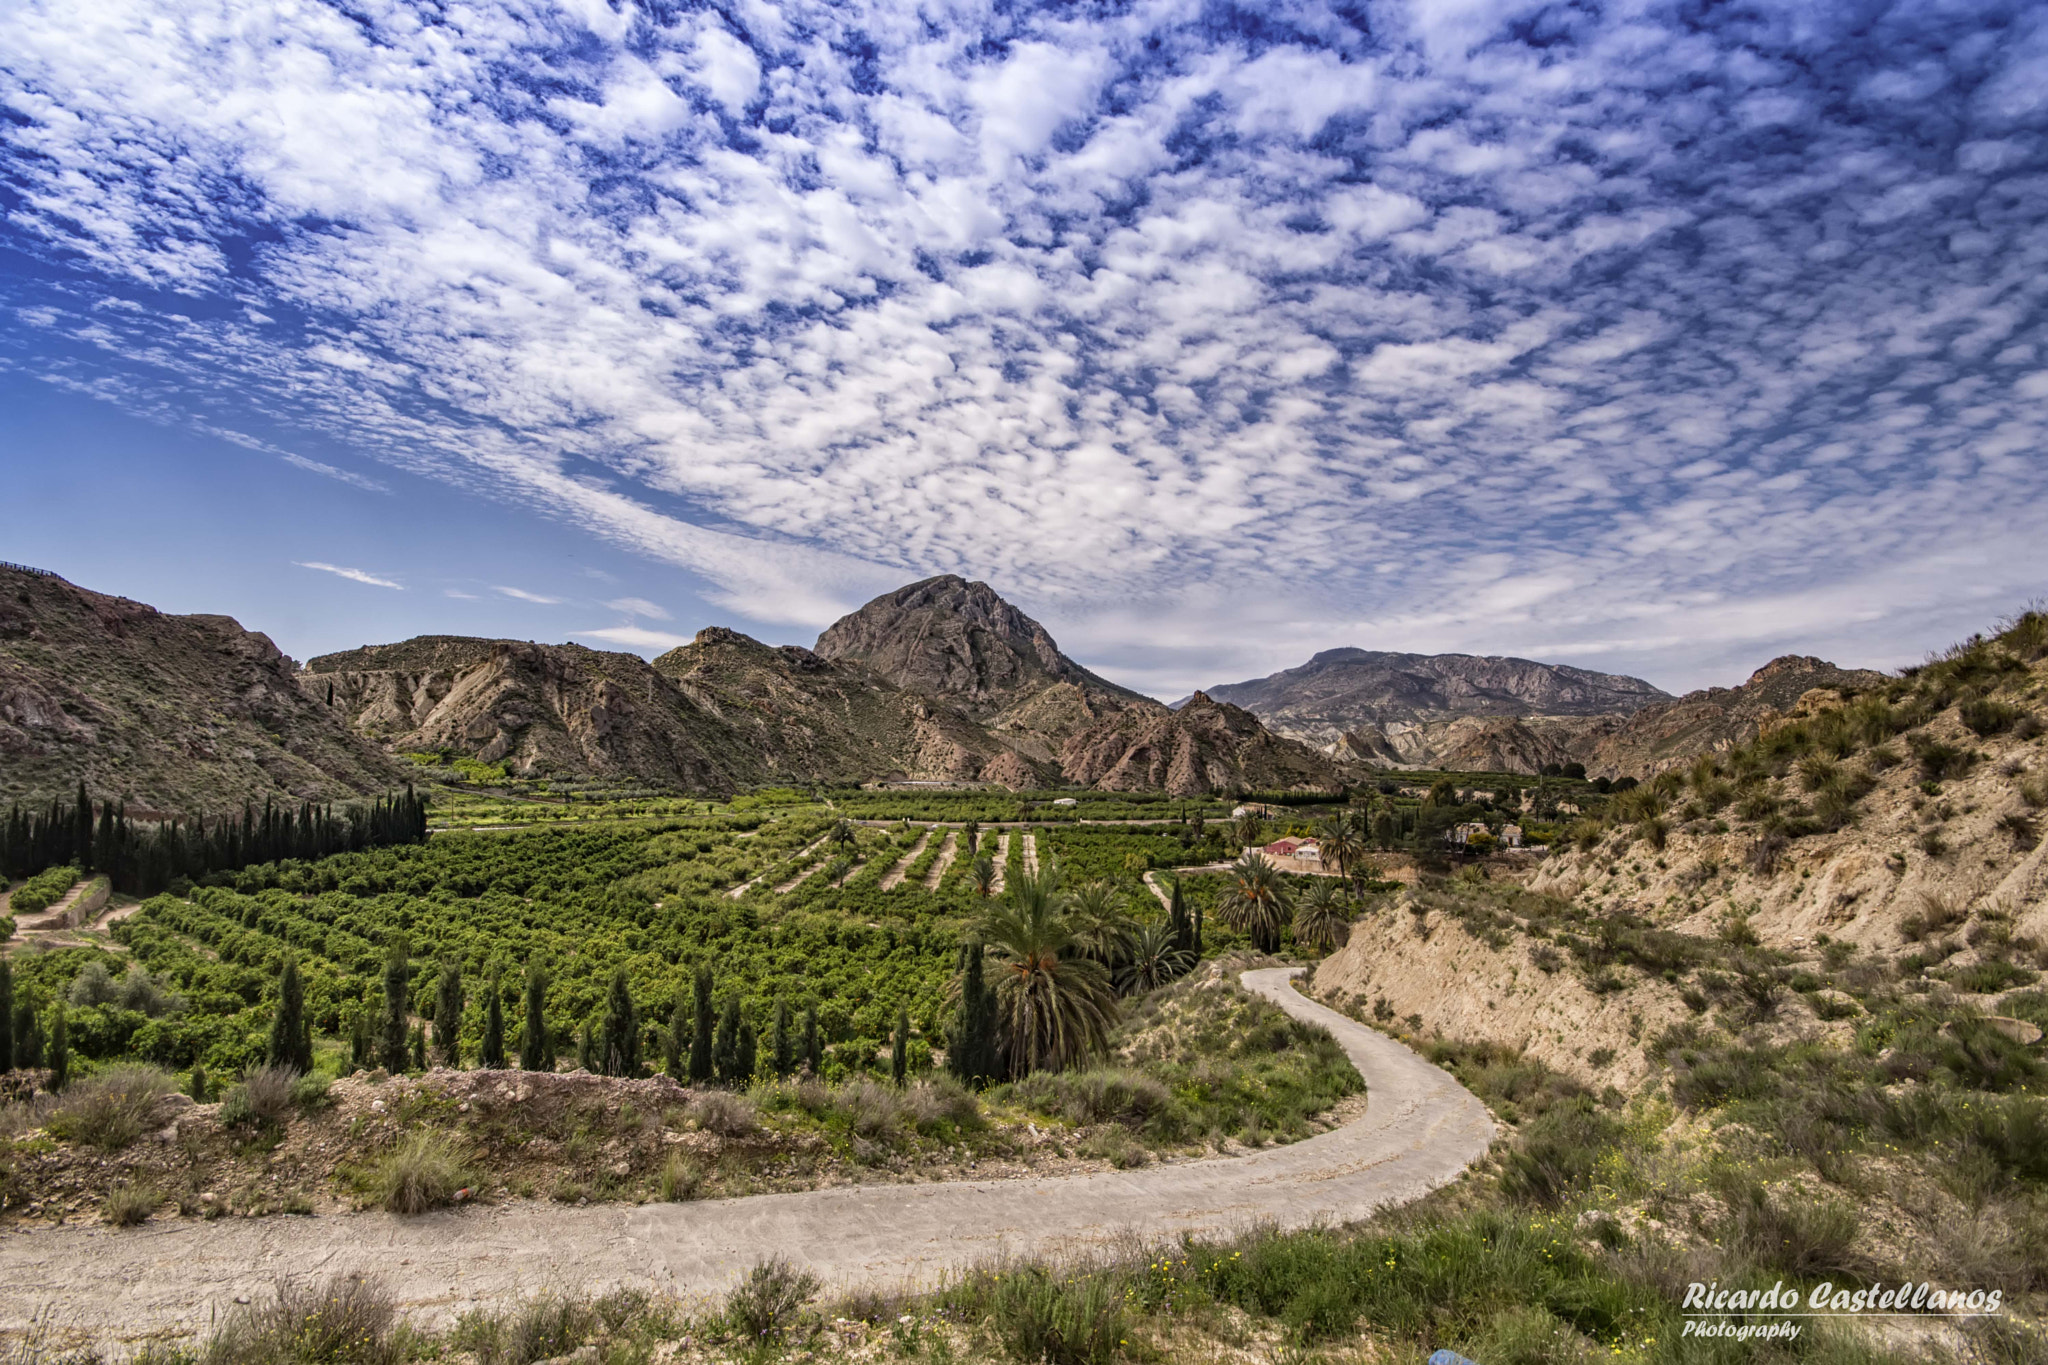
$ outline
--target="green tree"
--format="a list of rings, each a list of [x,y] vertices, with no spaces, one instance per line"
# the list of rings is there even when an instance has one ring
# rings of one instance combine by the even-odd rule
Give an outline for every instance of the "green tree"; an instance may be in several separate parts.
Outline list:
[[[40,1018],[30,1001],[24,999],[17,1002],[13,1031],[14,1060],[16,1067],[23,1069],[39,1069],[43,1064],[44,1042]]]
[[[1455,781],[1446,775],[1435,780],[1429,788],[1424,801],[1431,807],[1447,807],[1457,804],[1457,791]]]
[[[996,958],[997,1030],[1008,1075],[1015,1080],[1034,1070],[1069,1068],[1102,1051],[1118,1013],[1108,969],[1082,952],[1062,911],[1054,875],[1020,876],[1009,884],[1003,902],[983,916],[979,931]]]
[[[1323,864],[1341,876],[1351,873],[1363,861],[1366,848],[1366,836],[1362,812],[1355,813],[1346,811],[1335,814],[1322,824],[1317,833],[1318,844]]]
[[[367,1070],[372,1064],[372,1045],[370,1024],[367,1011],[359,1010],[353,1017],[350,1030],[351,1068],[357,1070]]]
[[[520,1054],[520,1068],[529,1071],[554,1071],[555,1055],[545,1018],[546,974],[537,964],[530,964],[526,974],[524,994],[525,1015]]]
[[[1236,842],[1245,847],[1254,847],[1263,843],[1264,823],[1257,812],[1248,810],[1243,814],[1234,818],[1233,829]]]
[[[978,851],[981,826],[977,820],[970,820],[965,823],[962,832],[959,853],[971,859]]]
[[[1175,947],[1182,953],[1192,958],[1196,952],[1193,920],[1189,914],[1184,890],[1178,877],[1169,882],[1170,887],[1167,911],[1167,926],[1173,937]]]
[[[1382,805],[1372,817],[1371,824],[1373,840],[1382,850],[1393,850],[1399,842],[1401,833],[1401,819],[1389,805]]]
[[[1126,912],[1124,898],[1112,882],[1096,880],[1081,885],[1065,898],[1063,909],[1076,944],[1086,955],[1103,964],[1113,976],[1125,962],[1137,925]],[[1057,869],[1047,868],[1046,873],[1054,878],[1053,889],[1057,891]]]
[[[615,971],[610,987],[598,1061],[603,1074],[627,1077],[637,1076],[640,1068],[640,1030],[636,1008],[625,968]]]
[[[303,1074],[311,1072],[313,1065],[302,981],[295,957],[286,957],[279,984],[278,1003],[273,1015],[266,1048],[266,1064],[275,1067],[284,1067]]]
[[[207,1073],[203,1064],[195,1062],[190,1074],[187,1092],[190,1098],[196,1103],[207,1103],[209,1090]]]
[[[965,1085],[976,1089],[995,1082],[1001,1076],[994,989],[986,984],[984,974],[984,949],[978,940],[969,939],[962,947],[956,1022],[947,1050],[946,1068]]]
[[[830,836],[833,843],[844,852],[852,852],[857,844],[857,836],[855,827],[849,819],[842,817],[836,821]]]
[[[14,1012],[14,989],[11,963],[5,957],[0,957],[0,1075],[14,1069],[14,1041],[13,1034]]]
[[[677,994],[664,1040],[664,1072],[680,1084],[687,1084],[686,1056],[687,1038],[690,1027],[690,1013],[684,996]]]
[[[1134,936],[1128,957],[1119,977],[1119,985],[1126,994],[1152,990],[1166,984],[1184,972],[1192,959],[1181,944],[1170,923],[1145,925]]]
[[[410,1069],[417,1072],[424,1072],[428,1066],[427,1041],[424,1025],[416,1023],[412,1027],[410,1033]]]
[[[689,1080],[692,1085],[708,1083],[714,1076],[714,1028],[713,977],[709,968],[701,968],[696,975],[693,984],[693,1036],[689,1065]]]
[[[787,1076],[794,1068],[794,1041],[790,1027],[790,1015],[787,1003],[779,998],[774,1008],[771,1041],[771,1058],[774,1071],[777,1077]]]
[[[381,1065],[394,1076],[407,1070],[407,1033],[409,1022],[409,990],[410,968],[405,940],[401,937],[394,939],[389,949],[383,975],[384,999]]]
[[[899,1005],[895,1028],[892,1035],[891,1052],[891,1080],[900,1088],[907,1083],[908,1056],[910,1024],[907,1007]]]
[[[802,1047],[804,1067],[808,1073],[814,1076],[820,1075],[822,1070],[822,1049],[815,1007],[805,1009],[802,1031]]]
[[[1348,938],[1351,906],[1334,879],[1317,877],[1294,907],[1293,919],[1295,937],[1298,942],[1328,951],[1341,946]]]
[[[47,1063],[50,1071],[48,1089],[53,1093],[62,1091],[67,1087],[70,1077],[70,1052],[68,1036],[68,1011],[64,1002],[60,998],[50,1006],[51,1017]]]
[[[1291,907],[1290,898],[1280,872],[1264,855],[1255,851],[1241,856],[1232,866],[1229,880],[1218,901],[1218,911],[1225,924],[1248,935],[1259,952],[1277,952],[1282,926],[1286,923]]]
[[[742,1043],[743,1019],[739,997],[735,994],[727,997],[724,1008],[718,1020],[714,1045],[714,1073],[720,1082],[729,1085],[741,1085],[751,1078],[751,1068],[742,1068]]]
[[[992,858],[985,856],[975,858],[970,870],[972,881],[977,895],[985,899],[993,895],[997,874],[997,868]]]
[[[577,1065],[580,1070],[593,1073],[597,1070],[594,1047],[593,1034],[590,1022],[586,1019],[579,1027],[577,1034]]]
[[[460,1036],[465,997],[459,963],[451,959],[443,963],[437,985],[434,1031],[435,1049],[445,1066],[457,1069],[460,1065]]]
[[[479,1056],[480,1067],[491,1070],[504,1069],[507,1064],[502,998],[503,992],[502,976],[494,970],[488,984],[483,1032]]]

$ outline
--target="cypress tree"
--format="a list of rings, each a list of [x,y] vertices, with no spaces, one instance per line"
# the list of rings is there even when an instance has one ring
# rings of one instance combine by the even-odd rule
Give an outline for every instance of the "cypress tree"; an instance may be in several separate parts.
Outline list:
[[[1195,952],[1195,934],[1193,922],[1188,913],[1182,886],[1177,877],[1171,884],[1168,911],[1168,919],[1175,946],[1182,952],[1191,954]]]
[[[685,1038],[690,1026],[689,1012],[684,997],[679,994],[676,999],[664,1041],[664,1072],[680,1084],[687,1084],[688,1080],[685,1059]]]
[[[188,1094],[195,1103],[206,1103],[208,1096],[208,1078],[203,1064],[195,1062],[191,1072],[188,1088]]]
[[[11,964],[5,957],[0,957],[0,1073],[6,1073],[14,1069],[14,1044],[13,1039],[14,1001],[13,981]]]
[[[743,1017],[740,1023],[734,1083],[741,1085],[747,1085],[756,1073],[758,1062],[758,1052],[756,1031],[750,1021]]]
[[[351,1067],[357,1070],[367,1070],[371,1064],[372,1046],[368,1011],[360,1011],[355,1015],[351,1028]]]
[[[804,1068],[814,1077],[822,1075],[822,1051],[815,1007],[807,1008],[804,1016],[802,1034],[802,1045]]]
[[[970,941],[963,949],[962,979],[957,1020],[947,1052],[947,1069],[966,1086],[978,1088],[997,1078],[996,1018],[993,991],[984,981],[984,955],[981,943]]]
[[[43,1062],[43,1041],[40,1019],[31,1003],[23,999],[16,1006],[13,1033],[14,1055],[15,1065],[22,1069],[39,1069]]]
[[[903,1086],[907,1079],[909,1033],[909,1019],[907,1007],[900,1005],[891,1047],[891,1079],[899,1087]]]
[[[410,1035],[410,1069],[416,1071],[426,1071],[428,1065],[426,1036],[424,1026],[420,1024],[413,1024]]]
[[[434,1026],[435,1047],[444,1065],[453,1068],[460,1068],[460,1038],[461,1020],[465,1002],[459,962],[449,961],[443,965],[438,982]]]
[[[711,971],[705,967],[697,973],[694,983],[694,1031],[689,1063],[689,1080],[693,1085],[708,1082],[714,1075],[713,1040],[714,1015],[712,999],[713,981]]]
[[[640,1028],[625,969],[619,968],[611,983],[598,1061],[603,1074],[631,1077],[638,1075],[640,1060]]]
[[[595,1071],[591,1024],[586,1020],[580,1026],[577,1037],[577,1059],[579,1069],[588,1072]]]
[[[267,1040],[266,1063],[273,1067],[284,1067],[303,1074],[311,1071],[313,1065],[301,977],[295,959],[288,956],[281,975],[278,1001]]]
[[[741,1016],[739,999],[736,994],[728,997],[718,1022],[713,1050],[714,1058],[714,1070],[718,1080],[731,1085],[740,1079],[740,1036]]]
[[[793,1040],[790,1029],[790,1018],[787,1003],[778,999],[775,1007],[771,1040],[771,1055],[774,1072],[779,1077],[787,1076],[794,1067]]]
[[[502,976],[494,972],[489,983],[483,1034],[480,1052],[480,1065],[486,1069],[504,1069],[506,1065],[502,1000]]]
[[[48,1088],[51,1093],[61,1092],[68,1084],[70,1067],[67,1009],[63,1001],[59,1000],[51,1006],[51,1020],[48,1063],[50,1072]]]
[[[380,1062],[384,1069],[395,1076],[407,1070],[407,1033],[409,1021],[409,964],[406,946],[402,937],[394,940],[388,952],[383,978],[384,996]]]
[[[546,973],[537,965],[530,965],[526,974],[525,991],[525,1019],[520,1052],[520,1068],[529,1071],[552,1071],[554,1067],[554,1053],[550,1043],[544,1015],[546,984]]]

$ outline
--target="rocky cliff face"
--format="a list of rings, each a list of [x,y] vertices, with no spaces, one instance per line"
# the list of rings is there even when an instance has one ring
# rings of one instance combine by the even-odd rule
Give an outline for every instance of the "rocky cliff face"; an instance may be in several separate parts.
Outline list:
[[[1132,707],[1077,734],[1061,748],[1061,767],[1069,781],[1106,790],[1164,790],[1176,795],[1287,788],[1334,788],[1345,777],[1336,762],[1306,745],[1274,734],[1246,709],[1215,701],[1199,691],[1175,711]]]
[[[754,754],[733,745],[724,726],[684,695],[674,682],[634,655],[597,651],[578,646],[448,637],[421,637],[391,646],[373,646],[313,659],[299,681],[307,696],[332,707],[360,733],[398,751],[446,750],[505,765],[518,774],[632,779],[699,790],[729,790],[761,779],[762,767]]]
[[[1584,734],[1567,743],[1592,777],[1649,776],[1669,768],[1683,766],[1699,753],[1724,751],[1755,737],[1763,725],[1793,710],[1805,694],[1816,689],[1855,692],[1883,686],[1889,679],[1874,671],[1844,669],[1812,656],[1783,656],[1763,666],[1737,688],[1708,688],[1640,709],[1611,728]]]
[[[1092,706],[1105,709],[1128,705],[1155,707],[1159,704],[1095,675],[1064,655],[1045,628],[983,584],[948,575],[917,582],[878,598],[832,625],[819,638],[815,652],[829,660],[861,663],[900,689],[921,693],[950,704],[972,719],[988,721],[1027,703],[1054,686],[1067,685],[1082,694]]]
[[[794,646],[770,647],[725,627],[701,630],[691,643],[661,656],[652,665],[733,733],[733,743],[759,756],[771,777],[849,783],[881,778],[984,780],[1015,786],[1043,780],[1046,763],[1016,760],[1012,748],[947,705],[898,687],[861,664]]]
[[[60,578],[0,568],[0,801],[69,796],[82,778],[93,798],[127,800],[132,812],[209,813],[229,810],[252,798],[339,800],[386,791],[404,778],[398,764],[297,687],[294,664],[265,635],[245,630],[229,616],[172,616],[140,603],[82,589]]]

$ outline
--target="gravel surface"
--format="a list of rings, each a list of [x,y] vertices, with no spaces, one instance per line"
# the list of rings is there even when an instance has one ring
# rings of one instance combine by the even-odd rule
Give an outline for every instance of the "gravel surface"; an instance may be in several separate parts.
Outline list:
[[[780,1252],[841,1288],[863,1282],[930,1284],[945,1273],[997,1255],[1038,1256],[1103,1246],[1131,1237],[1232,1233],[1266,1221],[1285,1227],[1355,1220],[1448,1183],[1487,1150],[1495,1129],[1484,1106],[1447,1074],[1386,1037],[1299,995],[1286,968],[1247,971],[1243,984],[1297,1018],[1323,1025],[1339,1040],[1369,1086],[1364,1116],[1332,1132],[1250,1155],[1086,1175],[1004,1181],[844,1187],[687,1204],[566,1206],[533,1200],[405,1218],[378,1213],[201,1221],[167,1218],[126,1230],[76,1224],[0,1235],[0,1330],[20,1330],[32,1315],[112,1343],[170,1331],[196,1331],[282,1277],[360,1271],[379,1274],[415,1321],[442,1326],[473,1306],[497,1306],[544,1288],[591,1291],[624,1285],[687,1297],[721,1294],[748,1266]]]

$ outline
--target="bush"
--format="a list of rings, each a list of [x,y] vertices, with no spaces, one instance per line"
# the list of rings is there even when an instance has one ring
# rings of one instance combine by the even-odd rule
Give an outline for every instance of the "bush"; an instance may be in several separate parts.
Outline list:
[[[310,1111],[326,1107],[330,1102],[331,1079],[322,1073],[309,1073],[296,1076],[292,1081],[289,1091],[289,1101],[292,1106],[303,1111]]]
[[[755,1105],[745,1097],[725,1091],[710,1091],[693,1096],[686,1112],[704,1130],[726,1138],[743,1138],[753,1133],[758,1127]]]
[[[231,1088],[223,1098],[219,1116],[222,1123],[237,1126],[259,1124],[282,1125],[293,1112],[294,1086],[300,1078],[299,1073],[287,1067],[262,1066],[247,1070],[241,1083]]]
[[[1861,1223],[1854,1209],[1838,1201],[1770,1191],[1765,1186],[1734,1174],[1723,1178],[1719,1191],[1728,1210],[1717,1231],[1724,1246],[1744,1253],[1766,1268],[1801,1278],[1852,1275],[1862,1268],[1851,1252]]]
[[[781,1256],[756,1264],[726,1298],[725,1313],[730,1327],[755,1344],[779,1344],[799,1321],[805,1304],[821,1286],[816,1276],[800,1270]]]
[[[2026,714],[2016,706],[1987,699],[1979,699],[1965,704],[1958,709],[1959,718],[1966,727],[1980,737],[1988,737],[2009,730]]]
[[[139,1225],[163,1202],[163,1196],[153,1187],[122,1182],[115,1185],[105,1198],[102,1205],[102,1217],[111,1226],[124,1227]]]
[[[996,1276],[987,1295],[991,1328],[1011,1359],[1033,1365],[1106,1365],[1115,1358],[1125,1337],[1124,1300],[1102,1276],[1060,1279],[1036,1266]]]
[[[696,1197],[704,1182],[704,1171],[697,1161],[681,1152],[670,1152],[656,1183],[659,1196],[664,1202],[686,1202]]]
[[[1510,1197],[1548,1208],[1560,1207],[1571,1194],[1590,1185],[1599,1160],[1620,1141],[1623,1126],[1613,1117],[1596,1109],[1590,1099],[1582,1098],[1552,1106],[1524,1128],[1521,1145],[1505,1154],[1500,1180],[1503,1191]]]
[[[563,1357],[583,1346],[602,1324],[594,1304],[550,1291],[526,1302],[507,1317],[495,1320],[473,1315],[464,1319],[455,1333],[456,1343],[471,1349],[480,1365],[531,1365],[535,1362]]]
[[[201,1354],[202,1365],[299,1365],[303,1362],[319,1362],[323,1365],[394,1365],[400,1356],[394,1333],[397,1311],[379,1282],[357,1276],[336,1276],[318,1284],[280,1282],[269,1300],[236,1309]]]
[[[465,1152],[456,1140],[444,1134],[429,1131],[416,1133],[372,1167],[369,1186],[376,1203],[390,1212],[411,1215],[452,1204],[458,1192],[471,1183]]]
[[[114,1066],[68,1089],[51,1113],[46,1125],[52,1135],[68,1141],[85,1142],[110,1152],[124,1148],[141,1135],[158,1100],[176,1090],[173,1077],[157,1068],[143,1065]]]
[[[1028,1076],[1011,1087],[1015,1097],[1024,1104],[1076,1124],[1115,1122],[1131,1128],[1146,1128],[1168,1111],[1174,1103],[1172,1094],[1161,1081],[1140,1072],[1113,1068],[1102,1068],[1067,1073],[1041,1072]]]
[[[74,866],[63,866],[46,870],[27,880],[23,886],[15,891],[10,900],[11,913],[18,916],[38,913],[61,899],[81,878],[82,871]]]

